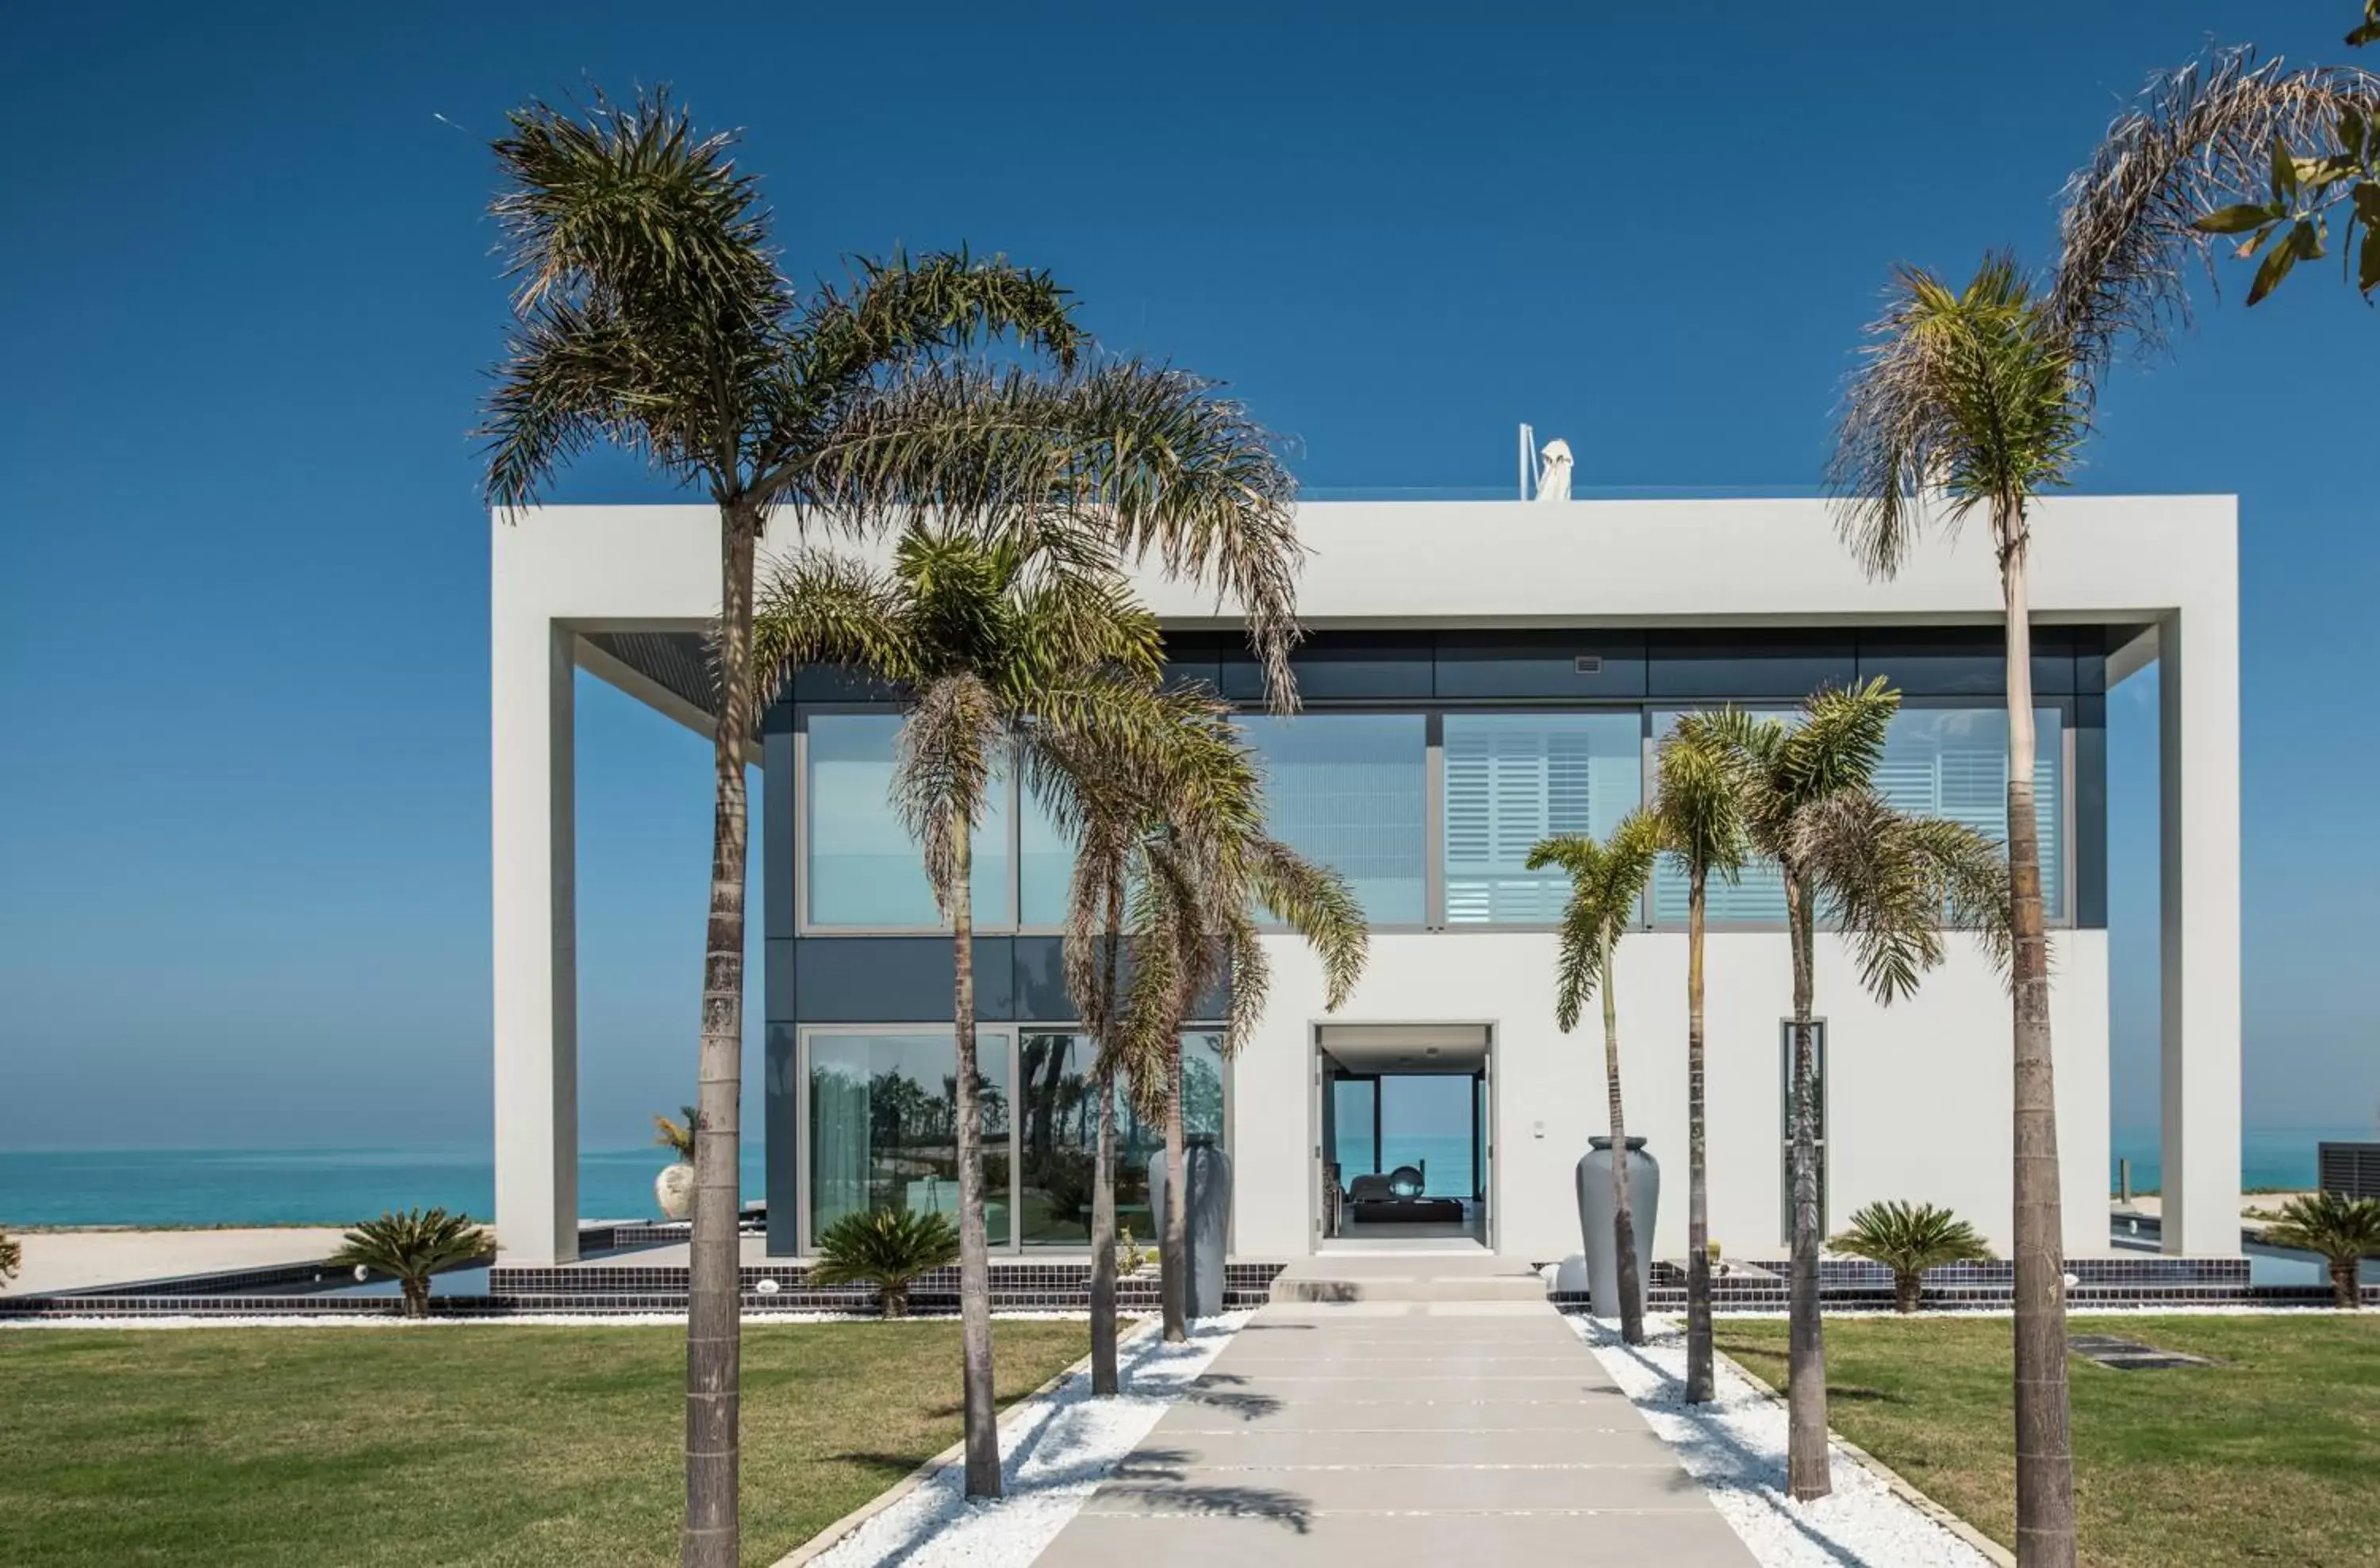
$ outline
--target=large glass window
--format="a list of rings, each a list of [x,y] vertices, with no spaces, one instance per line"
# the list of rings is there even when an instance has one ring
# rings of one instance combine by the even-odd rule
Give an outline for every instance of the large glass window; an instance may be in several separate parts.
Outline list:
[[[1443,721],[1445,918],[1448,923],[1545,924],[1559,920],[1570,887],[1559,868],[1531,872],[1525,865],[1531,847],[1545,837],[1564,833],[1606,838],[1643,798],[1642,717],[1630,712],[1451,713]]]
[[[1026,1029],[1018,1037],[1015,1094],[1002,1102],[1003,1117],[997,1137],[987,1126],[987,1187],[1004,1202],[1007,1196],[1011,1121],[1014,1126],[1017,1238],[1023,1246],[1084,1247],[1088,1245],[1098,1130],[1098,1098],[1092,1073],[1095,1051],[1088,1038],[1072,1031]],[[1163,1143],[1162,1120],[1143,1121],[1121,1089],[1117,1097],[1117,1220],[1145,1246],[1152,1245],[1147,1177],[1148,1160]],[[1184,1033],[1185,1134],[1221,1138],[1223,1132],[1221,1037],[1216,1030],[1192,1030]]]
[[[932,928],[941,924],[917,841],[909,834],[889,798],[902,716],[884,712],[813,712],[808,716],[806,800],[808,918],[811,925],[859,928]],[[984,816],[971,840],[973,917],[978,928],[1012,925],[1008,783],[1005,773],[994,780]]]
[[[1381,1078],[1381,1169],[1390,1172],[1407,1165],[1422,1173],[1424,1196],[1470,1198],[1477,1190],[1474,1138],[1475,1117],[1471,1075],[1398,1075]]]
[[[941,1212],[956,1222],[958,1212],[956,1136],[956,1044],[950,1033],[818,1033],[808,1040],[812,1238],[846,1214],[883,1210]],[[1009,1038],[1001,1031],[978,1030],[978,1090],[984,1142],[988,1234],[993,1246],[1007,1246],[1010,1238]]]
[[[1713,923],[1755,923],[1782,926],[1786,918],[1782,875],[1771,862],[1758,861],[1745,865],[1732,881],[1718,874],[1708,878],[1706,889],[1706,918]],[[1652,895],[1656,918],[1665,923],[1682,926],[1688,918],[1689,885],[1687,877],[1674,864],[1673,857],[1664,855],[1656,865]],[[1656,737],[1667,738],[1684,711],[1656,711],[1651,727]],[[1791,721],[1790,711],[1762,715]]]
[[[1420,925],[1426,915],[1426,718],[1420,713],[1334,713],[1244,717],[1241,725],[1263,762],[1269,820],[1273,833],[1309,858],[1336,869],[1347,878],[1371,924]]]
[[[1982,708],[1903,708],[1894,718],[1876,778],[1880,794],[1903,811],[1961,822],[2005,845],[2007,822],[2008,728],[2005,706]],[[2052,918],[2063,915],[2066,827],[2062,712],[2055,708],[2036,709],[2035,800],[2045,909]]]
[[[1339,1167],[1339,1179],[1342,1189],[1354,1175],[1377,1173],[1381,1169],[1378,1136],[1378,1080],[1375,1077],[1331,1076],[1332,1157]]]
[[[1950,708],[1905,706],[1895,714],[1876,775],[1876,789],[1895,807],[1910,813],[1962,822],[2004,844],[2006,832],[2007,728],[2005,707]],[[2068,828],[2062,712],[2057,708],[2036,709],[2036,800],[2045,907],[2050,918],[2061,918],[2065,910],[2064,872]],[[1707,886],[1708,918],[1715,922],[1783,923],[1783,880],[1773,865],[1762,861],[1746,867],[1733,884],[1715,876]],[[1684,875],[1665,857],[1655,872],[1655,904],[1659,920],[1681,925],[1686,918],[1687,888]],[[1677,722],[1679,712],[1656,712],[1655,734],[1666,735]]]
[[[1076,845],[1058,827],[1029,789],[1022,792],[1019,840],[1019,922],[1025,927],[1062,927],[1066,923]]]

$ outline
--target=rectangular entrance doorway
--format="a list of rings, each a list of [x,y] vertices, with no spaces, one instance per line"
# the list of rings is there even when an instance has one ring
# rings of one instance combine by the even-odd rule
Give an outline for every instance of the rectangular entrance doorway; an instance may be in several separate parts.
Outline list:
[[[1492,1250],[1492,1087],[1489,1029],[1482,1025],[1324,1025],[1315,1031],[1316,1250]]]

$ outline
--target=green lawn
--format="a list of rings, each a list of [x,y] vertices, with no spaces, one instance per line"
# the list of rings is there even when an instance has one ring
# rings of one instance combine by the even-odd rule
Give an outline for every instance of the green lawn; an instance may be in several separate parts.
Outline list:
[[[2121,1372],[2070,1358],[2082,1560],[2095,1568],[2220,1568],[2228,1564],[2362,1565],[2380,1563],[2380,1315],[2074,1318],[2072,1331],[2108,1333],[2218,1360],[2217,1367]],[[1826,1325],[1831,1425],[1930,1495],[2003,1544],[2014,1538],[2010,1326],[2006,1319],[1829,1318]],[[1784,1383],[1788,1329],[1783,1321],[1718,1320],[1717,1346],[1775,1387]]]
[[[535,1328],[486,1324],[419,1328],[0,1331],[0,1562],[13,1567],[129,1564],[555,1565],[674,1564],[682,1513],[683,1330],[666,1327]],[[960,1355],[956,1322],[762,1324],[744,1330],[743,1561],[766,1565],[955,1440],[959,1432]],[[1078,1321],[1004,1320],[995,1325],[1001,1401],[1026,1393],[1087,1352],[1087,1328]]]

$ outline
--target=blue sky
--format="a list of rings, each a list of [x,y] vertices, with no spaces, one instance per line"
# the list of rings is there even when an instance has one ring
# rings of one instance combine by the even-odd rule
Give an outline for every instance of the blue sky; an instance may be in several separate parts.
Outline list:
[[[11,18],[11,91],[0,99],[0,329],[9,383],[0,449],[0,1147],[468,1142],[488,1128],[485,529],[469,430],[505,315],[490,249],[487,137],[524,95],[669,81],[709,124],[744,126],[794,273],[837,273],[847,252],[969,243],[1053,270],[1101,339],[1224,378],[1281,432],[1312,487],[1501,486],[1519,419],[1575,448],[1580,485],[1810,486],[1837,384],[1890,263],[1965,270],[1992,244],[2046,260],[2058,184],[2143,75],[2215,36],[2334,58],[2352,6],[2015,1],[1986,7],[1704,6],[1613,22],[1577,13],[1196,7],[1148,23],[1093,8],[503,7],[42,7]],[[2376,321],[2325,266],[2249,313],[2231,297],[2168,362],[2115,376],[2084,480],[2097,491],[2237,492],[2242,501],[2248,1114],[2252,1122],[2360,1124],[2380,1100],[2365,934],[2380,917],[2380,849],[2335,817],[2380,765],[2362,665],[2380,550],[2350,455],[2369,452]],[[589,1144],[626,1143],[689,1081],[709,808],[703,747],[605,688],[586,688],[580,731],[584,1117]],[[2115,705],[2118,1119],[2154,1118],[2152,703],[2136,682]],[[654,489],[616,461],[575,476],[562,499],[638,498]]]

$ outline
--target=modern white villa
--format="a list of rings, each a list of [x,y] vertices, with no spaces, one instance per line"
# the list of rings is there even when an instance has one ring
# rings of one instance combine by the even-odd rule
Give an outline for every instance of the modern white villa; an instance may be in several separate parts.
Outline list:
[[[1997,574],[1985,532],[1929,543],[1892,583],[1864,580],[1815,499],[1342,503],[1304,504],[1298,715],[1269,716],[1228,609],[1196,589],[1148,577],[1178,669],[1248,703],[1277,833],[1349,878],[1375,928],[1366,978],[1335,1015],[1300,941],[1279,936],[1265,1021],[1234,1061],[1192,1031],[1192,1118],[1233,1161],[1232,1257],[1279,1260],[1418,1237],[1548,1261],[1580,1247],[1572,1170],[1606,1123],[1600,1027],[1559,1032],[1552,1002],[1560,875],[1524,869],[1527,848],[1548,833],[1606,833],[1645,795],[1656,744],[1678,711],[1720,704],[1782,710],[1818,687],[1883,675],[1905,693],[1881,779],[1897,804],[2000,831],[2007,770]],[[2237,508],[2229,497],[2065,497],[2039,504],[2032,556],[2045,882],[2055,936],[2053,1014],[2068,1253],[2110,1251],[2107,692],[2152,661],[2160,666],[2163,1247],[2196,1258],[2239,1253],[2240,985]],[[752,1001],[766,1023],[765,1089],[743,1126],[766,1145],[768,1253],[799,1258],[826,1223],[856,1207],[950,1206],[951,954],[917,857],[884,800],[898,717],[832,670],[810,670],[773,704],[752,739],[767,959]],[[706,735],[712,724],[701,630],[719,602],[715,514],[694,506],[551,507],[492,526],[493,935],[497,1225],[510,1264],[565,1263],[577,1249],[573,682],[581,668]],[[2010,1234],[2010,1003],[1969,938],[1911,999],[1885,1009],[1864,994],[1839,940],[1822,934],[1815,989],[1823,1026],[1825,1208],[1830,1228],[1870,1199],[1932,1200],[1973,1222],[2005,1256]],[[1054,1260],[1086,1249],[1091,1100],[1058,960],[1068,847],[1012,789],[983,834],[975,890],[995,1247]],[[1791,996],[1779,883],[1757,873],[1713,890],[1708,975],[1710,1233],[1732,1257],[1784,1253],[1784,1023]],[[1663,872],[1616,965],[1630,1130],[1666,1168],[1656,1254],[1684,1251],[1686,956],[1683,885]],[[1127,1173],[1123,1217],[1146,1237],[1146,1186]],[[1391,1134],[1427,1124],[1427,1153]]]

